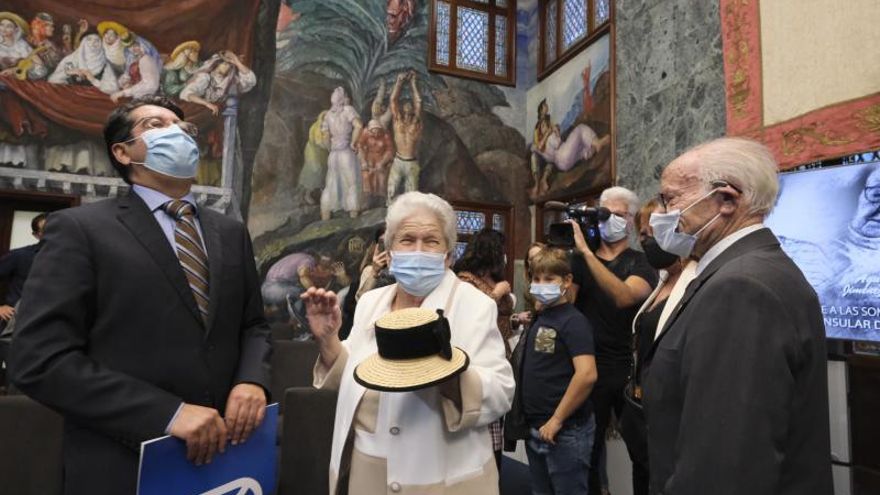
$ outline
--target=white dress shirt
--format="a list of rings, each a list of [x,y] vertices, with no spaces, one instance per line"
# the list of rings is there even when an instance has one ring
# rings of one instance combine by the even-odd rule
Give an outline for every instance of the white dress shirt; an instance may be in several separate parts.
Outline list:
[[[699,276],[706,267],[723,252],[736,242],[749,234],[766,227],[761,222],[741,229],[727,236],[711,247],[698,262],[695,275]]]

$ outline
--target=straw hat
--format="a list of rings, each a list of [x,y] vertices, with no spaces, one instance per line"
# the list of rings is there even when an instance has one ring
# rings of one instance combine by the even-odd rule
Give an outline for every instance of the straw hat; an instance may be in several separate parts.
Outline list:
[[[123,44],[130,44],[132,40],[131,32],[124,26],[114,21],[102,21],[97,24],[97,31],[102,38],[107,30],[112,30],[116,32]]]
[[[28,24],[23,18],[16,14],[11,12],[5,11],[0,13],[0,20],[4,19],[14,23],[19,27],[24,35],[30,35],[30,29]]]
[[[375,323],[375,330],[378,352],[360,363],[354,370],[354,377],[357,382],[370,389],[392,392],[412,391],[436,385],[464,371],[470,362],[467,354],[459,348],[451,346],[449,324],[442,311],[423,308],[408,308],[386,314]]]
[[[195,50],[193,51],[199,52],[201,47],[199,42],[194,40],[190,40],[182,43],[177,46],[172,52],[170,59],[172,61],[176,59],[179,54],[185,50],[191,48]]]

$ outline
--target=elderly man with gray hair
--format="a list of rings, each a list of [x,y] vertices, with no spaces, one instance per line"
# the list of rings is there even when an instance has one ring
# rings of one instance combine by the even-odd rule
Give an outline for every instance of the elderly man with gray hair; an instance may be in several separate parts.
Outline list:
[[[773,207],[778,190],[777,166],[768,149],[757,142],[736,138],[722,138],[695,147],[672,161],[662,174],[660,198],[666,213],[653,213],[650,222],[659,246],[668,252],[698,260],[696,275],[664,326],[648,356],[643,399],[648,427],[648,443],[652,494],[774,495],[831,494],[832,490],[824,326],[818,298],[799,269],[782,250],[775,235],[761,223]]]
[[[572,257],[573,280],[577,287],[574,302],[576,307],[587,317],[594,331],[598,380],[591,394],[596,418],[595,439],[591,456],[589,479],[590,493],[600,494],[608,485],[601,462],[605,446],[605,432],[613,410],[618,419],[622,415],[624,403],[623,392],[632,368],[632,321],[638,309],[657,283],[657,274],[643,253],[630,248],[630,238],[634,228],[634,217],[640,206],[639,197],[632,191],[619,186],[606,189],[600,194],[599,205],[608,209],[612,215],[599,224],[601,243],[595,252],[589,248],[577,223],[571,220],[575,239],[575,250]],[[647,487],[648,471],[644,462],[635,462],[633,466],[634,495],[644,495],[640,487]],[[633,458],[640,458],[632,450]]]

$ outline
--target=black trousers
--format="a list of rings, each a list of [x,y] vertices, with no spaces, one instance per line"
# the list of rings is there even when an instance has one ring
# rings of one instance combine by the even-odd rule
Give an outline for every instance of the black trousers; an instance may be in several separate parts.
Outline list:
[[[622,415],[624,403],[623,392],[631,367],[626,363],[618,365],[606,366],[598,366],[598,379],[590,395],[593,404],[596,422],[595,436],[590,461],[589,484],[589,493],[599,495],[601,491],[601,483],[599,471],[600,460],[605,450],[605,438],[612,411],[619,419]]]
[[[620,432],[625,443],[632,463],[633,495],[649,495],[649,477],[646,421],[642,410],[628,401],[625,401],[622,415],[619,422]]]

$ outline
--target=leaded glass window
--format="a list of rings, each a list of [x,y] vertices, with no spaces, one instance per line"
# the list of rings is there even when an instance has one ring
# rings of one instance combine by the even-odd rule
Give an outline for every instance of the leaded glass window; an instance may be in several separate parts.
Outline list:
[[[506,48],[508,36],[507,29],[507,17],[495,16],[495,73],[500,76],[505,76],[507,73],[507,55]]]
[[[429,37],[430,69],[437,72],[478,79],[499,84],[513,85],[515,76],[514,53],[515,32],[516,0],[432,0],[431,23]]]
[[[539,77],[543,78],[579,51],[587,46],[604,33],[611,19],[611,14],[613,7],[612,0],[540,0],[539,6],[541,31],[539,42]]]
[[[471,234],[483,229],[486,225],[486,217],[482,212],[472,211],[460,210],[456,212],[457,216],[457,232],[460,234]]]
[[[459,68],[472,70],[484,73],[488,72],[488,29],[489,17],[488,13],[464,7],[459,7],[458,12],[457,37],[457,53],[456,63]]]
[[[547,14],[545,18],[545,60],[547,64],[551,63],[556,59],[557,49],[557,32],[558,10],[558,0],[551,0],[547,6]]]
[[[566,50],[579,40],[586,36],[588,30],[587,9],[587,0],[563,0],[563,32],[562,49]]]
[[[610,5],[610,0],[596,0],[595,4],[594,13],[594,25],[598,26],[609,20],[611,12]]]
[[[438,1],[435,8],[436,17],[435,21],[437,28],[437,35],[435,55],[437,63],[444,66],[449,66],[449,35],[450,13],[450,5],[446,2]]]

